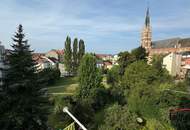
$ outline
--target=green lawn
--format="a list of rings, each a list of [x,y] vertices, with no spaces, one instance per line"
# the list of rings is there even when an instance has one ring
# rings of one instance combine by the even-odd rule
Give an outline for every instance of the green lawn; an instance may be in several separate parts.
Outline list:
[[[106,75],[104,75],[102,80],[102,84],[103,84],[105,88],[110,88],[110,86],[111,85],[107,84],[107,80]]]
[[[50,94],[61,95],[61,94],[66,95],[71,95],[75,92],[77,87],[78,87],[77,78],[78,77],[64,77],[60,78],[53,86],[48,87],[48,91]]]
[[[53,86],[49,86],[48,88],[48,92],[51,94],[56,95],[73,95],[75,92],[78,86],[78,84],[77,77],[63,77],[59,79]],[[105,87],[105,88],[109,88],[110,87],[107,83],[106,81],[106,77],[104,76],[103,75],[103,80],[102,82]]]

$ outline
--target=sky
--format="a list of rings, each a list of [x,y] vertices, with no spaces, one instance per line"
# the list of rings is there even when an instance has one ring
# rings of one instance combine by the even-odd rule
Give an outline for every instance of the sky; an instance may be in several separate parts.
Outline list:
[[[177,37],[190,37],[190,0],[118,0],[1,0],[0,5],[0,40],[5,47],[9,48],[12,43],[11,39],[19,24],[23,25],[25,33],[31,47],[36,52],[46,52],[52,49],[63,49],[66,36],[70,36],[73,40],[76,37],[85,41],[86,49],[87,52],[114,54],[124,51],[129,51],[134,48],[140,46],[140,36],[144,24],[146,8],[149,4],[150,11],[153,41]]]

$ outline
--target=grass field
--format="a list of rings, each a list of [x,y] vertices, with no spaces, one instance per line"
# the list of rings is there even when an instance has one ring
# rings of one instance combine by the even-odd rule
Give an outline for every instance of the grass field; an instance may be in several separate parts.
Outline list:
[[[73,95],[75,92],[78,86],[78,84],[77,77],[63,77],[59,79],[53,86],[49,86],[48,89],[48,93],[54,95]],[[107,77],[103,76],[103,79],[102,84],[106,87],[104,88],[108,88],[110,87],[106,82],[106,78]]]
[[[60,78],[53,86],[48,87],[48,91],[50,94],[57,95],[63,95],[61,94],[66,95],[71,95],[75,92],[77,87],[78,87],[77,78],[78,77],[64,77]]]

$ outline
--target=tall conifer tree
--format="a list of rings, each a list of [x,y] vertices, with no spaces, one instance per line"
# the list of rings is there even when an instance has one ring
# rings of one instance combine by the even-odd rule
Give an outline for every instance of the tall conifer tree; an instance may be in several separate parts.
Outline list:
[[[78,58],[79,64],[82,58],[85,53],[85,45],[83,40],[81,39],[80,38],[79,45],[79,49]]]
[[[65,42],[64,57],[64,62],[66,70],[70,75],[72,71],[72,54],[71,43],[71,39],[68,35]]]
[[[75,38],[73,44],[73,72],[76,74],[78,66],[78,40],[79,39]]]
[[[13,50],[11,50],[7,57],[8,64],[8,68],[6,71],[6,75],[5,79],[4,84],[1,88],[0,97],[2,98],[0,102],[0,129],[5,130],[45,130],[47,125],[46,126],[47,116],[47,109],[46,105],[47,101],[44,95],[44,91],[42,91],[42,85],[38,81],[40,80],[36,72],[35,63],[32,58],[32,52],[30,49],[30,45],[27,44],[27,40],[23,39],[25,38],[23,31],[22,25],[19,25],[18,29],[13,38],[12,38],[14,43],[12,45]]]

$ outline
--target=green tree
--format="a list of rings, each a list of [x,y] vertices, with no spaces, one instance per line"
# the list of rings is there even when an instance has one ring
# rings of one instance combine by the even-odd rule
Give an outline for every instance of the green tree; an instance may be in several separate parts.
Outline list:
[[[168,75],[163,71],[158,71],[158,69],[152,66],[147,64],[145,61],[141,60],[142,61],[137,61],[131,64],[126,68],[125,73],[122,79],[122,87],[124,87],[125,94],[129,111],[138,114],[147,120],[147,124],[145,128],[143,129],[162,129],[160,130],[168,129],[172,129],[171,125],[169,122],[169,109],[170,107],[174,107],[176,104],[176,94],[172,95],[174,94],[165,93],[165,90],[172,89],[170,88],[174,89],[175,84],[169,80]],[[163,78],[168,80],[162,80]]]
[[[152,67],[157,70],[157,76],[158,76],[160,81],[164,82],[168,81],[166,82],[172,82],[173,79],[172,78],[169,74],[169,72],[164,68],[162,64],[163,64],[163,59],[164,55],[153,55],[151,63]]]
[[[163,56],[164,55],[153,55],[151,63],[153,67],[159,69],[157,70],[162,70]]]
[[[135,87],[139,85],[140,84],[144,84],[144,85],[153,83],[156,79],[158,79],[157,75],[157,71],[153,67],[149,65],[144,61],[137,61],[131,64],[126,68],[125,73],[124,75],[122,84],[127,88]]]
[[[40,82],[40,78],[36,72],[35,63],[32,59],[32,51],[30,50],[30,46],[25,39],[25,34],[24,36],[22,25],[19,25],[18,29],[13,38],[12,38],[14,43],[12,45],[13,50],[11,50],[9,55],[7,56],[8,60],[8,68],[6,71],[6,78],[3,87],[1,88],[2,92],[0,93],[3,98],[0,102],[0,126],[2,130],[8,130],[12,129],[17,130],[32,130],[36,129],[41,130],[46,130],[47,112],[46,102],[47,100],[42,89],[44,87]]]
[[[120,75],[123,75],[125,71],[125,69],[127,66],[135,61],[135,57],[132,55],[127,51],[123,52],[121,52],[117,55],[119,56],[118,62],[120,67],[120,73],[119,71]]]
[[[120,80],[119,70],[119,66],[113,66],[110,71],[109,69],[106,76],[107,76],[107,83],[112,85],[113,86],[119,85],[118,84]]]
[[[146,60],[147,54],[145,48],[144,48],[140,46],[141,47],[136,48],[131,51],[131,53],[135,58],[137,60]]]
[[[137,130],[141,128],[136,121],[136,119],[138,116],[136,114],[132,113],[128,110],[127,106],[123,106],[116,104],[115,104],[111,106],[106,109],[105,112],[104,117],[105,117],[104,121],[102,125],[100,125],[99,130]]]
[[[73,44],[73,71],[76,75],[77,72],[78,66],[78,40],[79,39],[75,38]]]
[[[78,59],[79,65],[80,63],[80,62],[82,58],[85,53],[85,45],[83,40],[81,38],[79,41],[79,46]]]
[[[72,54],[71,43],[71,39],[68,35],[65,42],[64,57],[64,62],[66,70],[68,73],[69,74],[71,74],[72,70]]]
[[[50,85],[54,84],[57,80],[59,80],[61,74],[59,69],[55,68],[45,68],[47,69],[43,69],[40,73],[39,71],[39,76],[43,77],[44,82],[48,85]]]
[[[79,65],[79,70],[78,74],[79,82],[80,89],[79,90],[79,96],[83,98],[88,98],[90,95],[91,90],[95,88],[101,87],[101,83],[102,77],[99,69],[97,68],[96,63],[96,57],[90,54],[85,54],[82,59],[81,62],[80,67]]]

